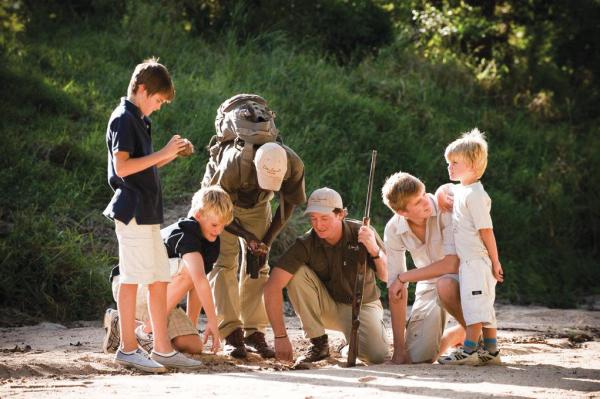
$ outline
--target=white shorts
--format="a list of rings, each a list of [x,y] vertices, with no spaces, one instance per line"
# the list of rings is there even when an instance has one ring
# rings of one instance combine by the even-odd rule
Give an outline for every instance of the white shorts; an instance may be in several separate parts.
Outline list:
[[[460,263],[459,272],[461,304],[465,322],[467,326],[478,323],[483,323],[483,328],[496,328],[496,320],[494,307],[496,279],[493,276],[491,262],[489,258],[477,258]]]
[[[148,284],[140,284],[138,287],[136,297],[136,319],[143,321],[149,319],[148,302]],[[170,274],[171,276],[175,276],[176,274],[180,273],[184,263],[180,258],[169,258]],[[112,292],[115,303],[118,303],[118,297],[121,280],[121,276],[118,275],[112,278]]]
[[[406,347],[411,359],[413,363],[430,362],[434,356],[438,353],[440,342],[447,320],[447,316],[446,311],[439,305],[436,285],[432,284],[423,289],[418,286],[410,316],[407,322],[406,333]]]
[[[119,221],[115,221],[115,230],[119,245],[119,258],[120,282],[124,284],[150,284],[156,282],[171,282],[168,255],[160,234],[160,225],[138,225],[134,218],[126,225]]]

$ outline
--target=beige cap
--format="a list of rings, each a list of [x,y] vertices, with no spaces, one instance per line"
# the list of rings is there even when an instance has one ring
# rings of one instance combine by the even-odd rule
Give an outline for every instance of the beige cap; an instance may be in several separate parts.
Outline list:
[[[307,207],[304,213],[305,215],[312,212],[323,213],[327,213],[331,212],[335,209],[343,209],[343,204],[342,199],[339,193],[332,189],[327,187],[326,187],[315,190],[311,195],[308,200]]]
[[[285,150],[278,144],[270,142],[272,143],[265,143],[258,149],[254,158],[254,163],[256,167],[258,182],[261,189],[273,191],[279,191],[287,169],[287,155]]]

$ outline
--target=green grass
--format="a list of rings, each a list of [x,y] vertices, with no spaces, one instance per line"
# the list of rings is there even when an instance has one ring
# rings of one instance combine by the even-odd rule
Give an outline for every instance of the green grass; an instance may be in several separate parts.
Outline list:
[[[111,111],[125,93],[133,67],[146,56],[159,56],[172,72],[177,92],[174,102],[152,116],[155,150],[163,146],[174,132],[188,137],[201,150],[214,132],[214,116],[221,101],[238,92],[256,92],[268,99],[285,142],[305,160],[307,191],[326,185],[340,191],[353,218],[362,217],[372,147],[379,150],[372,215],[373,223],[381,234],[390,213],[378,198],[385,177],[401,169],[421,177],[430,191],[447,181],[443,152],[447,143],[475,125],[488,134],[490,147],[489,165],[483,181],[493,200],[492,215],[507,282],[498,288],[498,298],[516,303],[540,303],[556,306],[574,306],[583,294],[598,293],[597,238],[591,237],[589,223],[598,223],[598,212],[591,211],[598,202],[597,179],[587,168],[598,167],[598,130],[583,133],[576,125],[538,121],[517,108],[499,108],[460,66],[430,64],[419,58],[409,46],[396,43],[383,50],[379,56],[354,66],[341,66],[316,52],[303,51],[281,36],[271,35],[240,44],[230,35],[210,43],[175,30],[151,6],[99,28],[76,23],[52,28],[51,34],[33,33],[25,37],[18,53],[8,54],[0,72],[0,104],[4,112],[0,124],[3,142],[0,152],[2,194],[0,198],[0,304],[26,313],[58,320],[98,317],[111,298],[106,276],[117,255],[111,223],[100,214],[112,195],[106,181],[105,127]],[[200,151],[195,157],[180,159],[160,171],[167,205],[189,200],[201,182],[207,153]],[[298,213],[290,229],[285,232],[285,244],[308,226]],[[274,248],[275,255],[285,247],[283,241]]]

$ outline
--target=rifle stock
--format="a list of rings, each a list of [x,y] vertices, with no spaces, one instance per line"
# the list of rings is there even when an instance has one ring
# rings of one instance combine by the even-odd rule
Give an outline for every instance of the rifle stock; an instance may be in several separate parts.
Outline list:
[[[367,251],[364,245],[360,244],[359,249],[356,274],[352,302],[352,327],[349,342],[349,346],[347,363],[347,367],[354,367],[356,364],[356,360],[358,353],[358,330],[360,326],[359,316],[363,298],[364,285],[367,263]],[[370,226],[370,209],[377,151],[373,149],[372,154],[367,195],[365,209],[365,214],[362,221],[363,226]]]

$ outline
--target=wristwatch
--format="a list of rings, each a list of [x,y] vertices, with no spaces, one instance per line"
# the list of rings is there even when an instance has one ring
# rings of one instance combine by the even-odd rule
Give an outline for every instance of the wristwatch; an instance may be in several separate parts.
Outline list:
[[[371,259],[375,260],[380,258],[380,250],[381,252],[380,248],[375,256],[371,256]]]

